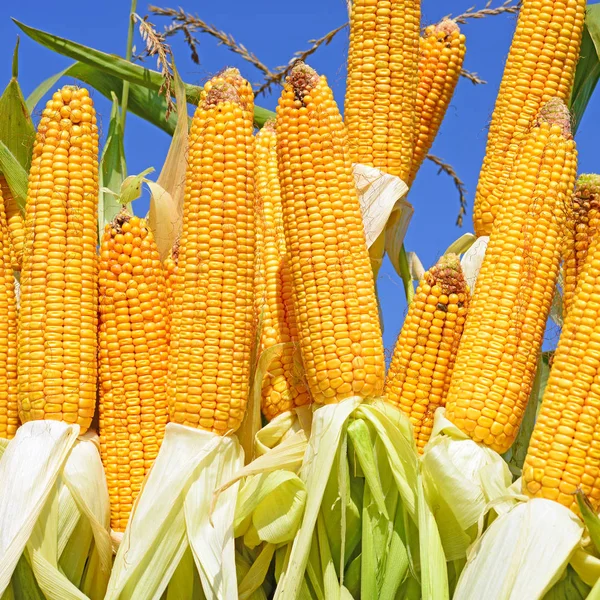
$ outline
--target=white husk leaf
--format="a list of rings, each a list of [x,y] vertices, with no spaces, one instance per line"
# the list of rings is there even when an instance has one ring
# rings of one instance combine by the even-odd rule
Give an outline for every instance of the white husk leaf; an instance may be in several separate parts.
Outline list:
[[[187,549],[191,547],[205,593],[210,598],[237,599],[233,537],[233,521],[238,484],[234,484],[220,494],[213,504],[214,491],[230,479],[243,465],[243,454],[236,437],[226,437],[180,425],[169,423],[166,428],[164,440],[156,460],[134,505],[130,520],[117,553],[106,597],[106,600],[132,598],[160,598]]]
[[[509,491],[512,479],[507,463],[494,451],[472,440],[445,417],[445,408],[438,408],[435,414],[432,434],[421,458],[421,462],[427,500],[434,509],[447,560],[456,560],[464,557],[477,532],[476,525],[492,506],[498,514],[503,514],[513,506],[516,501]]]
[[[461,260],[461,265],[466,281],[472,293],[483,261],[489,240],[489,236],[483,236],[476,239],[472,246],[466,251]]]
[[[25,551],[31,565],[32,573],[45,596],[50,600],[86,599],[99,600],[103,598],[110,571],[112,557],[109,533],[109,505],[107,488],[98,448],[97,436],[91,432],[77,440],[78,426],[48,420],[27,422],[19,428],[15,437],[6,447],[0,459],[0,487],[3,491],[0,503],[0,554],[3,558],[0,564],[0,594],[6,589],[19,558]],[[76,577],[76,585],[66,577],[67,572]],[[83,569],[86,557],[93,568]]]
[[[556,502],[544,499],[533,499],[518,504],[495,520],[470,551],[468,560],[457,585],[453,600],[539,600],[561,576],[583,535],[583,525],[573,512]]]

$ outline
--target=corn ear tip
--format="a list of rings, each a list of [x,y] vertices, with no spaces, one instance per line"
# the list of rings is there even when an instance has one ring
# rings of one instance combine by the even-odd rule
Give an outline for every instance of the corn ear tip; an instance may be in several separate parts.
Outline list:
[[[462,268],[459,256],[453,253],[449,253],[441,257],[430,271],[430,277],[434,283],[439,283],[444,293],[448,295],[454,293],[454,294],[465,293],[468,286]]]
[[[453,20],[447,17],[438,23],[434,27],[436,33],[444,33],[447,37],[455,33],[460,33],[460,28],[457,23]]]
[[[297,97],[301,100],[319,83],[319,75],[314,69],[302,61],[297,60],[286,79],[286,82],[292,86]]]
[[[596,174],[581,174],[577,180],[576,186],[578,191],[584,190],[588,191],[593,194],[600,192],[600,175]]]
[[[239,95],[235,87],[228,83],[224,82],[217,82],[209,89],[203,102],[203,108],[206,109],[213,108],[222,103],[229,102],[237,104],[241,104]]]

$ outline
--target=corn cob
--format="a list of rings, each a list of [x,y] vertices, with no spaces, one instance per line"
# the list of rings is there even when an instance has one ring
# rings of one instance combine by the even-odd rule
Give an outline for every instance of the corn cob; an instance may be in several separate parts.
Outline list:
[[[157,246],[145,221],[122,211],[105,229],[101,247],[99,285],[100,294],[99,359],[100,394],[100,414],[99,429],[102,461],[105,467],[111,507],[111,528],[117,532],[125,529],[133,503],[141,488],[142,481],[156,457],[164,435],[168,412],[166,382],[168,353],[167,338],[167,308],[164,277]]]
[[[17,401],[17,314],[15,296],[15,282],[11,259],[11,248],[9,240],[10,235],[5,210],[3,194],[4,188],[0,185],[0,333],[0,438],[13,439],[19,424]]]
[[[421,454],[431,434],[435,410],[444,404],[468,307],[469,291],[457,255],[449,254],[441,258],[435,266],[425,273],[419,285],[398,338],[386,380],[384,392],[387,401],[398,407],[409,417],[413,427],[417,449]]]
[[[292,298],[292,282],[283,233],[281,191],[277,168],[277,142],[274,120],[265,124],[255,139],[255,174],[257,217],[257,248],[260,262],[255,274],[263,280],[258,287],[256,297],[258,314],[262,316],[262,327],[260,345],[261,352],[278,344],[287,344],[278,356],[271,362],[262,387],[262,412],[269,421],[278,415],[295,407],[307,404],[310,400],[303,378],[301,362],[297,357],[299,353],[297,327]]]
[[[175,288],[175,280],[177,268],[179,249],[179,239],[174,244],[169,255],[164,262],[164,275],[166,291],[167,308],[169,317],[167,323],[168,339],[170,343],[170,325],[172,309],[174,286]]]
[[[18,350],[19,415],[22,421],[51,419],[80,424],[81,434],[88,429],[95,410],[97,370],[98,286],[97,232],[98,182],[98,134],[92,101],[86,89],[65,86],[46,104],[38,130],[30,172],[25,224],[26,232],[21,279],[21,299]]]
[[[239,97],[240,104],[244,112],[253,119],[254,101],[254,92],[250,83],[242,77],[239,70],[234,67],[228,67],[219,72],[206,83],[200,95],[200,103],[205,102],[208,92],[216,85],[225,83],[234,87]]]
[[[577,510],[574,492],[579,488],[589,497],[596,511],[600,506],[600,443],[597,432],[600,428],[600,393],[595,382],[600,365],[596,332],[600,330],[600,236],[596,230],[591,237],[588,254],[579,273],[577,287],[564,323],[540,409],[531,438],[523,469],[522,490],[530,496],[548,498],[559,502],[565,506]]]
[[[416,0],[353,0],[351,13],[347,87],[345,102],[345,121],[351,143],[350,154],[352,161],[376,167],[406,180],[410,173],[417,132],[416,102],[417,98],[420,20],[420,2]]]
[[[346,131],[326,78],[303,63],[297,63],[289,75],[277,108],[277,141],[280,179],[282,187],[283,220],[285,239],[290,259],[294,302],[301,352],[311,396],[317,403],[334,403],[352,395],[370,396],[382,393],[384,374],[384,355],[372,274],[358,198],[354,184],[351,161],[346,150]]]
[[[543,106],[537,121],[524,141],[510,176],[511,184],[505,188],[500,212],[495,222],[471,302],[447,397],[446,416],[472,438],[501,453],[507,450],[515,439],[531,389],[556,282],[565,231],[565,217],[571,198],[576,173],[576,150],[570,131],[570,116],[562,100],[554,99]]]
[[[578,60],[585,15],[586,0],[524,0],[506,65],[490,126],[485,156],[478,183],[474,206],[474,225],[477,236],[489,235],[500,205],[519,146],[531,127],[541,106],[554,96],[567,102],[570,96],[576,65]]]
[[[0,191],[3,196],[7,223],[9,234],[9,238],[12,268],[16,271],[21,271],[22,257],[25,235],[24,222],[23,217],[15,199],[4,177],[0,175]]]
[[[581,175],[578,180],[573,200],[573,211],[568,214],[567,227],[567,235],[568,245],[566,250],[563,268],[564,272],[563,311],[566,315],[572,302],[580,273],[586,258],[591,239],[597,232],[600,226],[600,175]]]
[[[419,76],[417,91],[416,112],[418,117],[417,136],[410,174],[407,181],[408,186],[412,184],[421,165],[434,141],[451,100],[460,75],[466,49],[464,36],[455,22],[449,19],[445,19],[438,24],[427,27],[420,41]]]
[[[171,419],[178,423],[222,434],[237,430],[242,421],[247,401],[250,371],[250,356],[255,324],[254,317],[253,292],[255,232],[254,227],[254,205],[252,115],[243,110],[236,89],[225,82],[212,85],[193,117],[189,139],[189,163],[186,173],[183,224],[173,298],[169,368],[169,398]]]

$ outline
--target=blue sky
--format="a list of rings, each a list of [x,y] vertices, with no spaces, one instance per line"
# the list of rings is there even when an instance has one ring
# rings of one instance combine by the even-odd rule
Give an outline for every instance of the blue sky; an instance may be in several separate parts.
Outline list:
[[[471,214],[473,196],[485,147],[487,128],[516,21],[516,15],[500,15],[472,21],[460,26],[467,38],[466,69],[477,72],[488,84],[475,86],[466,79],[461,80],[432,152],[451,163],[467,187],[469,205],[463,228],[454,226],[459,206],[457,192],[448,176],[437,174],[437,167],[426,161],[408,197],[416,210],[406,240],[407,250],[416,252],[427,269],[461,233],[472,231]],[[272,0],[201,2],[194,0],[179,0],[175,3],[153,0],[159,6],[182,7],[188,12],[197,13],[206,21],[231,34],[270,67],[286,63],[295,51],[309,47],[308,40],[320,37],[347,20],[346,0],[306,0],[299,2]],[[0,3],[0,86],[4,88],[10,77],[10,59],[18,29],[11,21],[13,17],[27,24],[111,53],[124,54],[130,0],[80,0],[71,6],[39,0]],[[192,64],[187,48],[178,37],[171,40],[179,70],[186,82],[201,83],[224,66],[237,66],[250,81],[261,81],[260,72],[211,38],[204,35],[198,48],[201,65]],[[151,165],[159,173],[171,137],[131,114],[127,122],[125,145],[129,172],[138,173]],[[20,68],[19,79],[26,96],[42,81],[72,62],[41,47],[21,34]],[[384,317],[384,342],[386,347],[392,347],[405,315],[406,308],[402,284],[387,260],[380,272],[378,286]],[[309,64],[327,76],[341,108],[343,104],[348,41],[346,30],[310,58]],[[578,132],[579,172],[599,172],[596,141],[600,119],[600,101],[598,93],[593,98]],[[457,15],[472,6],[483,6],[486,0],[424,0],[422,4],[422,25],[433,24],[448,14]],[[111,106],[96,92],[94,98],[100,118],[101,132],[106,132]],[[277,102],[278,88],[272,94],[257,98],[257,104],[273,109]],[[134,207],[137,214],[144,215],[149,205],[146,194]],[[161,30],[167,19],[152,16],[150,20]],[[137,11],[142,16],[148,13],[146,1],[139,1]],[[137,47],[142,48],[142,41],[136,36]],[[501,0],[494,0],[493,6],[501,5]]]

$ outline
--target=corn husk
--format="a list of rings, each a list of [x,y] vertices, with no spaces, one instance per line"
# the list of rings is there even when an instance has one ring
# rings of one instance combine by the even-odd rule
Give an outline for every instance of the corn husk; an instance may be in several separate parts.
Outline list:
[[[108,492],[99,453],[97,436],[91,431],[78,439],[79,426],[53,421],[32,421],[21,426],[12,442],[2,444],[3,451],[0,460],[0,555],[0,597],[38,597],[53,600],[86,599],[101,600],[104,596],[110,572],[112,556],[109,532],[109,507]]]
[[[584,529],[582,521],[571,511],[553,501],[537,498],[516,504],[511,510],[498,517],[470,550],[468,560],[457,585],[454,600],[530,600],[537,600],[543,597],[562,577],[572,556],[580,546]]]
[[[476,281],[483,261],[489,240],[489,236],[483,236],[478,238],[477,238],[461,258],[461,266],[467,283],[472,292],[474,290]]]
[[[314,411],[310,438],[299,474],[307,492],[305,508],[301,524],[292,543],[276,554],[276,575],[278,582],[274,599],[317,598],[385,598],[406,597],[407,591],[416,589],[421,598],[448,598],[445,560],[435,521],[424,496],[410,422],[400,411],[380,401],[366,402],[355,396],[334,405],[321,406]]]
[[[434,510],[446,557],[450,561],[465,559],[468,548],[477,537],[479,527],[484,527],[486,515],[490,512],[500,515],[506,513],[517,502],[518,496],[511,491],[512,477],[507,464],[495,451],[475,442],[446,418],[444,408],[438,408],[435,414],[432,434],[421,458],[421,462],[426,498]]]
[[[235,437],[225,437],[169,422],[166,428],[164,440],[156,460],[134,505],[132,513],[116,556],[106,596],[107,600],[142,599],[160,598],[166,590],[168,598],[195,598],[200,583],[206,598],[236,600],[237,594],[233,524],[238,484],[234,483],[214,500],[214,492],[243,467],[243,451]],[[191,596],[181,595],[183,590],[190,591]]]

